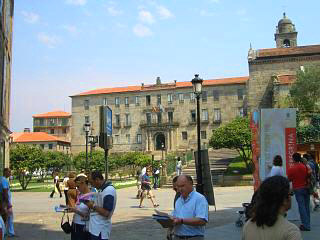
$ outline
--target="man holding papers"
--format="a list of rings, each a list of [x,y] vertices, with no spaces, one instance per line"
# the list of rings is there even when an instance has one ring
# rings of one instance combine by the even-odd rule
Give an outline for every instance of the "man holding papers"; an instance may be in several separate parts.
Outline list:
[[[179,175],[176,186],[178,191],[182,194],[177,200],[175,204],[175,208],[172,214],[173,218],[174,238],[176,240],[186,239],[195,240],[203,240],[205,233],[205,226],[208,221],[208,203],[205,197],[201,194],[195,191],[193,187],[193,181],[191,176],[185,175]]]

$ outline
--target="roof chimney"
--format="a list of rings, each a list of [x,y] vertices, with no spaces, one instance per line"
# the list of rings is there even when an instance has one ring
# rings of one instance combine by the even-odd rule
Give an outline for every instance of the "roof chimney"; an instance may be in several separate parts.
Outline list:
[[[174,80],[174,84],[176,85],[177,81],[178,80]]]
[[[141,83],[141,89],[144,89],[144,83]]]
[[[24,128],[24,132],[26,133],[30,133],[30,128]]]
[[[157,77],[156,80],[156,84],[159,85],[161,84],[161,80],[160,77]]]

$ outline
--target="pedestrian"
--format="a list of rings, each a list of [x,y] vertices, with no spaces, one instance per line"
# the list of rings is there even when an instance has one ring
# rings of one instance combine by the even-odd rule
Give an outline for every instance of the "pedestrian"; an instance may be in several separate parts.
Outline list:
[[[176,175],[179,176],[182,174],[182,163],[180,157],[177,158],[176,171]]]
[[[145,196],[150,196],[150,199],[154,207],[155,208],[159,206],[159,204],[156,204],[155,201],[154,196],[151,190],[151,182],[150,178],[151,170],[149,169],[147,169],[145,174],[142,176],[141,185],[142,191],[140,201],[139,208],[142,208],[142,203]]]
[[[78,176],[75,180],[76,185],[80,193],[77,201],[75,207],[71,207],[67,209],[70,209],[68,210],[75,213],[73,217],[72,225],[71,240],[89,240],[89,234],[88,230],[89,224],[89,207],[84,203],[93,199],[93,194],[89,194],[91,193],[88,185],[88,179],[84,176]]]
[[[156,166],[154,169],[153,175],[154,179],[154,183],[153,188],[156,190],[159,186],[159,181],[160,171]]]
[[[117,200],[116,190],[115,189],[111,182],[107,182],[104,178],[100,171],[93,171],[91,174],[91,184],[100,191],[95,195],[94,200],[86,203],[90,210],[89,230],[90,236],[90,240],[106,240],[110,239],[111,229],[112,224],[111,223],[111,218],[115,209]]]
[[[175,207],[172,213],[173,219],[173,223],[174,239],[177,240],[183,239],[202,240],[204,239],[205,231],[205,226],[208,221],[208,203],[205,197],[201,194],[195,191],[193,187],[193,181],[191,176],[185,175],[180,175],[177,180],[176,184],[177,188],[177,191],[181,193],[181,196],[176,200]]]
[[[175,176],[172,181],[172,187],[175,193],[173,208],[175,208],[175,204],[177,200],[180,196],[181,195],[179,191],[178,193],[177,186],[177,182],[178,176]],[[167,233],[167,240],[173,240],[174,236],[173,228],[171,227],[169,227]]]
[[[63,183],[63,189],[65,197],[66,207],[68,204],[68,197],[67,192],[68,194],[69,187],[67,183],[67,182],[69,179],[68,175],[66,174],[64,177],[63,181],[62,185]]]
[[[137,183],[136,183],[138,191],[137,192],[136,198],[139,199],[141,198],[141,195],[142,191],[141,186],[142,176],[143,176],[140,170],[137,170],[136,177]]]
[[[311,228],[310,223],[310,196],[309,191],[307,185],[307,179],[310,174],[309,168],[305,165],[302,163],[302,159],[300,154],[298,153],[294,153],[292,157],[294,162],[293,166],[288,169],[288,179],[292,182],[293,186],[293,188],[296,200],[297,200],[300,217],[302,223],[300,226],[300,230],[303,231],[310,231]]]
[[[4,168],[3,175],[1,178],[1,191],[3,198],[4,208],[6,208],[5,211],[7,214],[7,225],[8,229],[7,230],[7,234],[9,237],[13,237],[16,236],[14,230],[13,218],[12,193],[11,195],[9,180],[8,180],[11,175],[11,169],[9,168]]]
[[[58,172],[54,173],[53,172],[54,180],[54,188],[50,195],[50,198],[53,198],[54,195],[57,191],[60,195],[60,199],[62,196],[62,194],[60,189],[60,185]]]
[[[261,184],[257,193],[255,205],[252,210],[252,218],[248,220],[243,229],[242,240],[263,240],[267,239],[278,240],[302,240],[301,234],[297,226],[289,222],[285,217],[286,213],[291,207],[291,197],[293,193],[290,189],[290,185],[288,179],[282,176],[273,176],[268,178]]]
[[[77,199],[78,192],[76,188],[75,178],[76,174],[72,172],[68,174],[69,180],[67,182],[68,189],[67,193],[68,201],[68,207],[75,207],[75,206]],[[81,176],[83,176],[82,174]]]
[[[286,176],[283,169],[282,165],[283,165],[282,161],[282,157],[280,155],[276,155],[273,160],[273,165],[271,169],[270,176],[270,177],[275,176]]]
[[[2,216],[0,216],[0,239],[2,239],[0,240],[5,239],[6,231],[6,227],[4,222]]]

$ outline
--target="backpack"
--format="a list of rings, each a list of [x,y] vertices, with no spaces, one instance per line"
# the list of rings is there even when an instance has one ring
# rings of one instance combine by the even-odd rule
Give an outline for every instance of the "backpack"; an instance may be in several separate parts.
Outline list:
[[[315,191],[316,183],[316,179],[315,172],[313,170],[311,171],[310,175],[307,176],[307,187],[309,191],[310,194],[313,194]],[[306,165],[307,171],[308,173],[308,169]],[[310,168],[312,169],[312,167]]]

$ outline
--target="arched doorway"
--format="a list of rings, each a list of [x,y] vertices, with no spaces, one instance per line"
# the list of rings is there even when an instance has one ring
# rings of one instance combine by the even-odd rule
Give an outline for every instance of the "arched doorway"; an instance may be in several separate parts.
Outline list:
[[[166,148],[165,137],[166,136],[162,133],[158,133],[157,135],[156,133],[155,140],[155,146],[156,150],[162,150]]]

